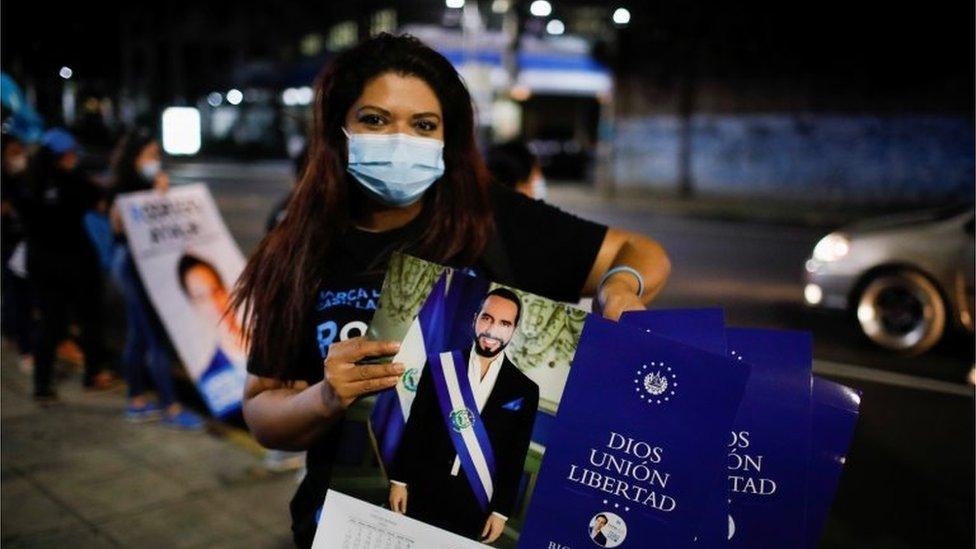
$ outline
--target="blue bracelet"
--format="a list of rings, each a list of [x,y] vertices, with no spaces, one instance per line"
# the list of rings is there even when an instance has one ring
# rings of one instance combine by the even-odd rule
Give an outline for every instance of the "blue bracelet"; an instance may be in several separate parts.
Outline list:
[[[597,288],[602,289],[603,285],[609,277],[617,273],[624,272],[632,275],[638,280],[638,290],[637,294],[640,298],[644,292],[644,281],[640,272],[633,268],[628,266],[617,266],[608,270],[602,277]]]

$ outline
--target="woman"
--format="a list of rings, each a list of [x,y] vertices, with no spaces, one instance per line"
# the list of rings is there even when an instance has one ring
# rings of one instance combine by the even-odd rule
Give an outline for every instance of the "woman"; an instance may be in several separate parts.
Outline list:
[[[199,416],[183,408],[176,399],[165,335],[135,268],[124,234],[120,215],[114,203],[114,197],[123,193],[147,190],[166,191],[169,185],[168,176],[161,170],[161,153],[159,145],[151,133],[145,130],[135,130],[122,138],[113,154],[114,196],[110,214],[117,244],[114,251],[111,269],[112,275],[124,298],[127,321],[126,341],[122,361],[128,387],[128,402],[125,414],[130,421],[139,422],[162,418],[163,422],[174,428],[196,430],[203,428],[203,421]],[[146,396],[145,375],[147,369],[158,394],[158,403],[149,401]]]
[[[492,187],[475,145],[472,100],[454,68],[445,58],[413,38],[383,35],[369,40],[337,57],[321,74],[316,84],[315,117],[307,166],[281,223],[262,241],[241,275],[234,302],[242,310],[251,345],[243,416],[257,439],[265,446],[282,449],[308,449],[307,474],[291,504],[295,542],[300,546],[310,546],[328,483],[344,410],[359,396],[394,386],[403,365],[355,366],[361,359],[394,354],[398,344],[364,340],[361,336],[373,313],[375,299],[340,299],[344,296],[377,296],[391,251],[401,250],[435,262],[470,267],[488,277],[557,300],[576,301],[582,294],[597,295],[596,303],[606,317],[617,318],[626,310],[640,310],[662,288],[670,268],[664,251],[651,239],[584,221],[500,187]],[[505,522],[492,516],[481,533],[488,542],[498,538]],[[611,267],[622,267],[605,276]]]

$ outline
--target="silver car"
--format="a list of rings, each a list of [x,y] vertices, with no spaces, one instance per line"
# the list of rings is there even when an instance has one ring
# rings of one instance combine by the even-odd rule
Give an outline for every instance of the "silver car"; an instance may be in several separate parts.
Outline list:
[[[974,214],[972,205],[964,208],[935,210],[877,218],[853,224],[827,235],[818,242],[805,266],[804,299],[808,306],[849,311],[855,316],[862,331],[873,342],[888,349],[907,354],[923,353],[937,343],[948,329],[973,330],[974,290]]]

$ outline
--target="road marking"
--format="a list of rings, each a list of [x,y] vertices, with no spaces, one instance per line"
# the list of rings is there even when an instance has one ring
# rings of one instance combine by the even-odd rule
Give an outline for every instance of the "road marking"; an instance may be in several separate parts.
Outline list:
[[[948,382],[910,375],[823,360],[814,360],[813,371],[817,374],[850,379],[854,379],[895,386],[958,396],[974,397],[974,388],[966,384]]]

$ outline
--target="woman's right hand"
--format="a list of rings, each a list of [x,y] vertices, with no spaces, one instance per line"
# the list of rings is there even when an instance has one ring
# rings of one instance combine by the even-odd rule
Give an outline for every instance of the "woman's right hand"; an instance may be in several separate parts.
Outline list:
[[[326,403],[332,403],[343,409],[348,408],[355,400],[361,396],[395,386],[405,367],[399,363],[375,365],[356,365],[362,359],[394,355],[399,350],[399,343],[386,341],[372,341],[360,336],[331,344],[324,364],[324,370],[323,398]]]
[[[390,509],[394,512],[401,514],[406,514],[408,495],[408,489],[406,485],[391,483],[389,498]]]

